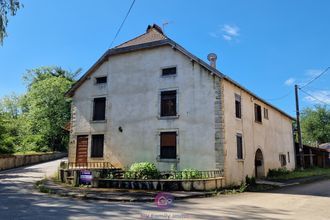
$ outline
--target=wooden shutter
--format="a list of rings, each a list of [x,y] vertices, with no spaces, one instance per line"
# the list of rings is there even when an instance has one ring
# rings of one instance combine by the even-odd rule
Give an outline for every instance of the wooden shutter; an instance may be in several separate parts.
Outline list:
[[[177,136],[176,132],[162,132],[160,135],[160,156],[161,158],[174,159],[176,158],[176,136]]]
[[[161,92],[161,116],[175,116],[177,115],[176,106],[176,90],[172,91],[165,91]]]
[[[104,145],[104,135],[93,135],[92,138],[92,144],[91,153],[91,157],[103,157]]]
[[[94,121],[103,120],[105,120],[105,112],[106,102],[106,98],[95,98],[94,101],[93,118]]]

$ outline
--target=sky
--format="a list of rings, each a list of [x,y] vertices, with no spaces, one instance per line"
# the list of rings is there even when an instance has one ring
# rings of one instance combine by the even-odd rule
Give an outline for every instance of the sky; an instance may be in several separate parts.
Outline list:
[[[217,66],[219,70],[258,95],[291,115],[295,116],[294,84],[304,85],[330,66],[330,30],[329,26],[330,16],[330,1],[324,0],[249,0],[196,0],[192,1],[174,0],[137,0],[113,45],[115,46],[145,32],[147,25],[155,23],[162,27],[164,23],[169,23],[163,27],[166,34],[196,56],[206,61],[207,54],[211,52],[218,54]],[[60,66],[65,69],[74,71],[82,67],[82,74],[89,69],[109,47],[132,2],[131,0],[106,0],[84,1],[78,0],[34,1],[22,0],[24,7],[13,17],[9,17],[8,36],[0,50],[0,97],[13,93],[20,94],[26,92],[26,86],[22,80],[22,76],[27,70],[43,66]],[[330,104],[330,71],[302,89],[315,98],[300,92],[300,108],[311,107],[316,104]]]

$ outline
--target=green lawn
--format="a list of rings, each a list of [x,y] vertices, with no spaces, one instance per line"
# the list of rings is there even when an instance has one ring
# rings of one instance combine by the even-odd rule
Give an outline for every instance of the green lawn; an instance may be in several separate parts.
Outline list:
[[[284,171],[281,175],[281,172],[274,176],[268,177],[268,179],[273,180],[277,180],[282,179],[286,180],[291,179],[301,178],[305,177],[318,176],[329,175],[330,177],[330,168],[320,168],[314,167],[316,168],[310,168],[303,170],[296,170],[289,172],[285,173]]]

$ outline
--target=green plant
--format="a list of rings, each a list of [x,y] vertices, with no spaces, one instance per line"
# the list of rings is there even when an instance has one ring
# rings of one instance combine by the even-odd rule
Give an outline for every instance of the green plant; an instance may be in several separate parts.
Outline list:
[[[138,163],[134,163],[130,166],[129,170],[125,172],[124,177],[128,179],[155,179],[159,177],[159,172],[156,167],[155,164],[148,162],[140,162]]]
[[[289,171],[285,168],[279,168],[277,169],[269,169],[269,171],[267,175],[268,178],[273,178],[289,174],[291,172]]]
[[[248,174],[245,179],[245,183],[250,186],[252,186],[256,185],[256,181],[255,177],[251,176],[253,177],[249,177]]]
[[[203,177],[201,173],[202,172],[199,172],[198,170],[194,169],[191,169],[192,168],[188,169],[184,169],[182,172],[182,179],[199,179]]]

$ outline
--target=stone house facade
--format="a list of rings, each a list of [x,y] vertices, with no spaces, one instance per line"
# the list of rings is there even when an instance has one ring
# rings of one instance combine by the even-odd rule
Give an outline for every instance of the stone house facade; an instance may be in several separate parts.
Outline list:
[[[165,35],[157,25],[148,26],[146,33],[109,50],[87,71],[67,93],[72,99],[72,112],[69,153],[69,162],[79,163],[96,162],[109,162],[116,167],[125,168],[136,162],[147,161],[155,163],[160,170],[169,170],[173,165],[179,170],[187,168],[202,170],[224,170],[226,184],[240,183],[246,175],[261,177],[266,175],[268,169],[283,167],[293,170],[295,165],[292,125],[293,118],[260,98],[215,68],[213,56],[210,65],[192,54]]]

